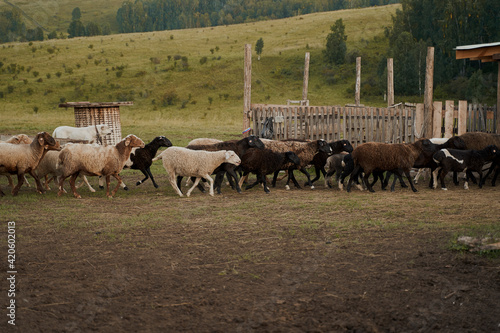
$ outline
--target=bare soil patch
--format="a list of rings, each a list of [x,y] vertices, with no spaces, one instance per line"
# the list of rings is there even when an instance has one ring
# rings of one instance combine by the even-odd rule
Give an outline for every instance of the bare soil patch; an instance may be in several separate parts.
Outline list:
[[[16,221],[17,251],[16,264],[18,269],[16,291],[17,315],[15,328],[7,324],[5,291],[2,295],[3,318],[0,324],[0,331],[39,332],[134,332],[138,331],[245,332],[328,332],[345,331],[368,332],[492,332],[500,330],[500,260],[486,256],[451,250],[450,243],[461,233],[489,233],[499,221],[500,189],[488,186],[481,190],[474,186],[469,191],[450,186],[450,191],[430,190],[420,183],[418,194],[402,188],[393,193],[378,191],[373,194],[354,190],[350,193],[327,189],[319,184],[316,190],[275,189],[267,196],[260,187],[239,195],[226,187],[223,194],[212,198],[195,190],[191,198],[179,198],[173,193],[164,175],[156,173],[160,189],[156,189],[148,182],[127,192],[120,190],[114,199],[108,201],[101,192],[93,194],[82,188],[80,201],[69,196],[58,198],[53,191],[42,196],[35,194],[33,189],[23,187],[19,196],[1,198],[2,252],[6,258],[6,221]],[[130,187],[139,176],[128,172],[124,177]],[[8,270],[5,258],[0,266],[4,274]],[[7,289],[6,279],[2,279],[2,291]]]

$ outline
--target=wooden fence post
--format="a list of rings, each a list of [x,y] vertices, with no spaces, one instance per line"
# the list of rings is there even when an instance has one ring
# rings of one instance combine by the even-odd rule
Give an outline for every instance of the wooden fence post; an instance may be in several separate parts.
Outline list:
[[[414,133],[417,139],[420,138],[425,137],[423,136],[424,132],[424,104],[420,103],[418,103],[417,105],[416,103],[416,108]]]
[[[465,100],[461,100],[459,101],[458,112],[458,116],[457,118],[458,122],[458,126],[457,124],[458,130],[457,135],[460,135],[466,133],[467,129],[466,130],[467,122],[467,101]]]
[[[444,138],[450,138],[453,136],[454,110],[454,101],[448,100],[446,101],[445,102],[445,108],[444,129]]]
[[[426,61],[426,76],[425,81],[424,104],[424,115],[425,119],[424,134],[425,137],[432,137],[433,131],[433,119],[436,119],[433,115],[433,85],[434,63],[434,47],[428,47]]]
[[[356,74],[355,93],[355,105],[358,106],[360,105],[360,94],[361,74],[361,57],[357,57],[356,60]]]
[[[304,73],[303,84],[303,89],[302,100],[305,101],[307,100],[308,96],[308,83],[309,73],[310,53],[308,52],[306,52],[305,57]]]
[[[433,117],[432,121],[433,125],[431,129],[432,129],[432,136],[429,136],[429,138],[441,138],[442,136],[442,130],[441,132],[442,126],[442,103],[441,101],[437,101],[433,103]]]
[[[393,58],[388,58],[387,61],[387,105],[391,107],[394,103],[394,79],[393,62]]]
[[[252,63],[251,44],[245,44],[244,63],[244,99],[243,122],[243,129],[244,131],[250,127],[250,122],[249,120],[251,116],[251,73]],[[251,132],[246,132],[247,137]]]
[[[498,63],[498,71],[497,90],[497,94],[496,113],[496,133],[499,134],[500,134],[500,60]]]

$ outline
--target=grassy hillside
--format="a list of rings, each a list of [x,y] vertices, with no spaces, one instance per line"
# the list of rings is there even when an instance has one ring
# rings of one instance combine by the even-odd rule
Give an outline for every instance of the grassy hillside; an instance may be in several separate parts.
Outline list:
[[[116,13],[124,0],[108,0],[104,1],[86,0],[78,0],[80,1],[68,0],[34,1],[24,0],[9,0],[8,2],[18,7],[42,26],[48,31],[61,31],[66,32],[72,19],[72,12],[75,7],[80,8],[82,16],[81,21],[85,24],[89,22],[94,22],[98,23],[105,22],[109,23],[114,31],[119,31],[115,21]],[[0,4],[0,9],[10,9],[13,7],[3,1]],[[34,28],[37,26],[31,22],[27,20],[25,22],[28,28]]]
[[[182,144],[191,138],[199,136],[231,137],[241,133],[243,100],[243,52],[245,43],[254,44],[261,36],[265,42],[260,62],[253,56],[252,86],[252,102],[285,103],[287,99],[300,99],[302,91],[302,74],[305,52],[311,52],[311,68],[308,97],[313,105],[342,104],[353,102],[354,97],[346,95],[346,88],[354,84],[354,76],[334,85],[327,85],[321,73],[323,69],[321,55],[329,29],[335,20],[342,18],[346,27],[348,51],[356,48],[368,54],[383,54],[386,41],[382,38],[384,29],[398,5],[389,6],[313,14],[280,20],[198,29],[115,35],[28,43],[13,43],[0,46],[0,92],[3,96],[0,100],[0,134],[10,134],[22,132],[33,133],[42,130],[52,131],[58,125],[74,125],[73,109],[64,110],[57,106],[62,102],[89,101],[96,102],[132,100],[135,105],[121,108],[122,134],[135,133],[146,140],[161,134],[176,138],[174,143]],[[383,104],[381,95],[379,100],[370,101],[371,105]],[[170,97],[174,97],[174,105],[167,105]],[[188,67],[182,64],[187,59]],[[83,1],[79,6],[83,10]]]

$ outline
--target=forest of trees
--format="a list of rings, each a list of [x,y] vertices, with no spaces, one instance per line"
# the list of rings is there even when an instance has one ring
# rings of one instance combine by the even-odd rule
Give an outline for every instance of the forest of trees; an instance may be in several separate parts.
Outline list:
[[[135,2],[126,1],[117,12],[116,18],[119,26],[119,33],[138,32],[204,27],[225,25],[271,19],[276,19],[317,12],[338,10],[348,8],[357,8],[396,3],[401,1],[389,0],[318,0],[314,1],[292,0],[284,0],[280,1],[272,0],[148,0],[136,0]]]
[[[402,7],[393,18],[393,26],[387,29],[386,35],[389,39],[389,48],[388,57],[394,58],[395,85],[396,93],[402,95],[422,95],[424,87],[427,47],[433,46],[435,50],[434,83],[438,93],[465,97],[469,100],[481,102],[496,95],[496,80],[498,67],[497,63],[482,63],[478,61],[463,60],[457,61],[455,57],[454,47],[465,45],[500,42],[500,0],[445,0],[441,1],[427,0],[402,0]]]

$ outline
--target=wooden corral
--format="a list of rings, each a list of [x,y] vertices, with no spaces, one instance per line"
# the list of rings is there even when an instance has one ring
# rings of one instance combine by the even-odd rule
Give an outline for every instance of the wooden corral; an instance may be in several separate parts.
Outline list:
[[[370,141],[392,143],[412,142],[423,137],[424,119],[424,104],[405,104],[401,103],[392,107],[385,108],[346,106],[311,106],[252,104],[249,112],[254,134],[261,136],[267,119],[271,117],[273,126],[271,131],[273,139],[279,140],[290,139],[324,139],[328,141],[347,139],[354,146]],[[434,113],[432,137],[450,137],[454,135],[460,135],[468,131],[476,131],[493,132],[493,126],[495,122],[494,113],[490,108],[474,105],[468,105],[466,101],[459,101],[458,106],[452,101],[441,102],[437,101],[433,103]]]
[[[119,107],[123,105],[132,105],[134,102],[101,102],[97,103],[85,102],[69,102],[67,103],[59,104],[59,107],[73,107],[75,116],[75,127],[82,127],[101,124],[107,124],[113,131],[113,133],[103,138],[103,144],[109,144],[114,145],[122,140],[120,114]]]

